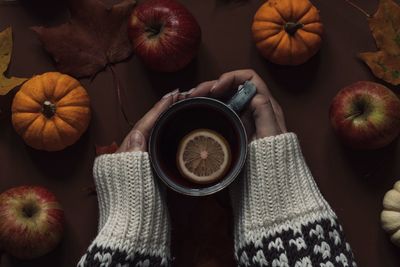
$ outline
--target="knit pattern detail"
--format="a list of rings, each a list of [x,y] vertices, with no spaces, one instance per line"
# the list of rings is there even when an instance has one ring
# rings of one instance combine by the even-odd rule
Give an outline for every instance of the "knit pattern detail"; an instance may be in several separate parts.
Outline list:
[[[345,241],[341,227],[337,221],[336,215],[321,194],[304,160],[296,135],[292,133],[288,133],[253,141],[249,146],[249,152],[247,165],[243,179],[239,179],[231,188],[233,205],[235,216],[235,247],[236,257],[240,266],[305,267],[317,266],[321,267],[346,266],[356,266],[350,247]]]
[[[341,227],[336,219],[326,214],[314,214],[288,221],[269,229],[260,229],[251,233],[255,238],[247,243],[236,251],[236,255],[239,266],[248,267],[272,266],[277,267],[312,267],[316,266],[321,267],[356,267],[353,254],[349,245],[346,241]]]
[[[151,266],[168,266],[170,255],[169,248],[170,244],[169,221],[167,210],[161,196],[158,186],[154,180],[152,173],[148,154],[144,152],[128,152],[100,156],[95,161],[93,172],[97,191],[99,207],[99,231],[97,236],[89,247],[87,252],[78,263],[78,267],[88,267],[99,266],[103,267],[120,266],[136,266],[140,267]]]

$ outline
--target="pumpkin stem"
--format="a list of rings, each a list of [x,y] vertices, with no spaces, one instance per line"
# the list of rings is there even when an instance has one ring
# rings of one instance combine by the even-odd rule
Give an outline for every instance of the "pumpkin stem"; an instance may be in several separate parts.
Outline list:
[[[45,101],[44,102],[42,108],[42,112],[46,117],[50,119],[50,118],[54,116],[56,111],[56,106],[51,102],[47,100]]]
[[[290,35],[294,35],[297,31],[298,30],[304,27],[305,26],[301,23],[295,22],[287,22],[284,27],[285,31]]]

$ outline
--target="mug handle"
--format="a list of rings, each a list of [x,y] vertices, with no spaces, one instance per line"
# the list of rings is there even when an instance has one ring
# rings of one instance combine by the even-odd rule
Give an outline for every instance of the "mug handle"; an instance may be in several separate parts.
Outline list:
[[[251,100],[256,94],[257,90],[255,85],[251,82],[250,81],[246,81],[243,85],[240,85],[238,90],[236,94],[226,103],[235,113],[239,114]]]

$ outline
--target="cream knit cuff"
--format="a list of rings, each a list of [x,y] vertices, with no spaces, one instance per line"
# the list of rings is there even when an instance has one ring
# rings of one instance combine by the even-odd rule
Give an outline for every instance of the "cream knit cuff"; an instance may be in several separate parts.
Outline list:
[[[296,135],[292,133],[288,133],[261,139],[252,142],[249,146],[249,152],[246,173],[245,177],[232,186],[232,196],[235,213],[235,231],[236,240],[235,244],[237,248],[260,237],[261,234],[271,234],[275,231],[279,231],[291,224],[295,227],[307,221],[314,221],[323,217],[328,218],[336,218],[334,213],[321,194],[304,160]]]
[[[152,173],[148,154],[143,152],[129,152],[125,153],[121,153],[102,155],[95,160],[93,171],[98,195],[99,209],[99,232],[89,249],[97,247],[120,251],[132,256],[137,254],[153,256],[168,259],[170,256],[169,245],[170,247],[169,221],[167,209],[160,194],[158,186],[154,180]]]

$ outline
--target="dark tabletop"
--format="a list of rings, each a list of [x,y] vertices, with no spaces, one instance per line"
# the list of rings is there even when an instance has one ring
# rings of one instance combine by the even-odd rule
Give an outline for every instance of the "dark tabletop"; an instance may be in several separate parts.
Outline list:
[[[384,149],[373,152],[354,152],[342,146],[332,132],[328,118],[328,112],[330,101],[340,88],[358,80],[375,80],[368,69],[356,57],[357,52],[376,50],[375,44],[368,27],[366,17],[352,8],[343,0],[313,0],[314,4],[320,9],[325,29],[324,41],[320,53],[307,63],[297,67],[280,67],[267,63],[257,52],[251,38],[250,27],[253,15],[263,1],[195,0],[182,1],[193,13],[198,20],[203,31],[202,47],[196,60],[183,71],[172,74],[159,74],[147,71],[135,57],[116,66],[116,70],[126,90],[125,106],[131,120],[136,121],[166,92],[175,88],[188,89],[205,80],[215,79],[221,73],[235,69],[253,68],[263,77],[286,114],[288,128],[299,136],[305,157],[321,191],[338,215],[360,266],[365,267],[400,267],[400,250],[392,245],[380,225],[380,215],[384,193],[392,187],[400,173],[400,148],[397,142]],[[73,267],[96,235],[98,214],[96,197],[87,193],[87,188],[93,184],[91,169],[95,155],[94,144],[105,145],[115,141],[120,142],[130,129],[119,110],[110,70],[99,74],[93,81],[81,80],[91,96],[93,116],[89,129],[77,144],[61,152],[51,153],[36,151],[27,147],[13,129],[10,120],[10,104],[15,92],[0,98],[0,103],[3,113],[0,122],[0,191],[19,185],[31,184],[46,186],[57,195],[65,210],[66,216],[66,231],[64,239],[58,248],[47,256],[28,262],[21,262],[4,256],[0,265],[5,267],[44,266]],[[235,266],[232,257],[232,220],[227,191],[208,198],[188,198],[169,192],[168,198],[173,224],[173,251],[176,267],[209,266]],[[38,23],[38,18],[19,5],[0,5],[0,31],[9,25],[13,25],[15,41],[13,57],[9,73],[25,77],[53,70],[52,60],[43,50],[35,35],[29,28]],[[377,0],[359,1],[370,14],[376,9]]]

